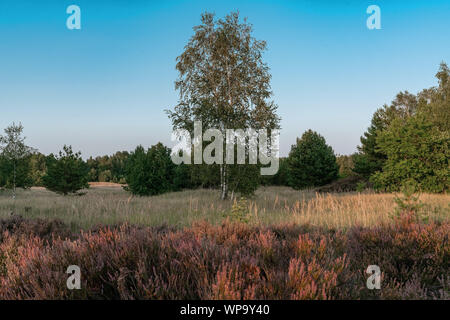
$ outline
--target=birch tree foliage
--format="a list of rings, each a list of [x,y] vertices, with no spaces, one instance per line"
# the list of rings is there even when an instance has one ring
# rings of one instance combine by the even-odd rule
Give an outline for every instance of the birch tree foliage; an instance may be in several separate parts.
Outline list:
[[[172,111],[167,111],[173,125],[174,129],[185,129],[192,133],[194,121],[202,121],[203,129],[213,128],[221,130],[225,138],[225,130],[230,129],[265,128],[269,130],[279,128],[279,118],[276,113],[277,106],[271,99],[272,93],[270,83],[271,77],[267,64],[263,62],[262,56],[266,48],[266,42],[255,39],[252,35],[252,26],[244,19],[241,24],[238,13],[232,13],[221,19],[215,19],[214,14],[204,13],[201,18],[201,24],[193,28],[194,34],[187,43],[182,54],[177,59],[176,68],[180,74],[174,86],[179,93],[179,101]],[[227,171],[227,165],[220,165],[222,190],[226,198],[226,185],[229,178]]]
[[[35,150],[24,143],[26,138],[22,135],[23,131],[23,127],[21,123],[17,125],[14,123],[8,127],[4,130],[5,134],[4,136],[0,136],[0,152],[1,156],[5,159],[11,168],[10,172],[6,173],[8,177],[13,176],[7,179],[8,181],[7,185],[11,185],[13,192],[13,199],[16,195],[16,188],[18,180],[17,174],[18,166],[19,162],[29,156]],[[18,186],[26,186],[21,184]],[[21,181],[25,179],[20,179]]]

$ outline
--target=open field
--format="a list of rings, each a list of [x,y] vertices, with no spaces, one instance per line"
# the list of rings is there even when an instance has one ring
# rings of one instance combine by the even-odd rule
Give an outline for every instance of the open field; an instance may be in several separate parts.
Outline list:
[[[13,212],[26,218],[59,218],[74,230],[86,229],[99,225],[110,225],[124,222],[146,226],[157,226],[165,224],[177,227],[191,226],[194,221],[206,221],[214,225],[220,224],[231,211],[232,201],[222,201],[218,199],[218,191],[205,189],[184,191],[151,197],[133,197],[121,188],[113,187],[98,187],[87,190],[85,196],[60,196],[44,189],[20,190],[15,201],[11,199],[9,191],[0,191],[0,218],[7,218]],[[284,187],[262,187],[248,203],[251,224],[264,226],[278,224],[307,224],[329,228],[345,229],[354,226],[374,226],[392,222],[391,216],[396,206],[393,194],[358,193],[318,194],[311,191],[297,191]],[[421,194],[420,199],[424,204],[423,212],[432,220],[450,220],[450,195],[434,194]]]
[[[6,191],[0,192],[0,299],[261,299],[450,299],[449,255],[450,195],[420,195],[423,206],[420,214],[428,217],[428,222],[391,218],[396,206],[393,194],[357,193],[323,194],[280,187],[261,188],[248,203],[249,224],[226,221],[234,202],[218,200],[218,190],[192,190],[151,197],[133,197],[118,187],[97,187],[89,189],[84,196],[60,196],[43,189],[21,190],[15,202]],[[66,290],[67,265],[79,265],[83,274],[81,290]],[[382,270],[381,291],[366,288],[367,266],[376,264]]]

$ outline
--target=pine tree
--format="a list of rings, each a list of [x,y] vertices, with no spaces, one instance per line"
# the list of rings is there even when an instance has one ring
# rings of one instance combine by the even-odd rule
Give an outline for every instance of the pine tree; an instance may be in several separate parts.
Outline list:
[[[71,146],[64,145],[63,150],[59,152],[59,157],[52,154],[47,157],[46,165],[47,169],[46,175],[42,179],[44,185],[47,189],[63,195],[67,195],[71,193],[77,193],[78,191],[89,187],[88,180],[89,172],[89,168],[86,163],[82,159],[80,153],[73,153]]]
[[[288,159],[289,185],[295,189],[299,189],[324,185],[338,178],[339,167],[336,161],[336,157],[331,147],[327,145],[325,139],[320,135],[312,130],[308,130],[302,135],[301,139],[297,139],[297,144],[292,146]]]

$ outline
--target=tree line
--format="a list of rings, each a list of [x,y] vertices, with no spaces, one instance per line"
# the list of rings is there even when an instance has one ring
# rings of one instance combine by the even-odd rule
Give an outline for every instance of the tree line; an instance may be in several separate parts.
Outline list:
[[[200,188],[220,188],[221,181],[219,165],[198,165],[174,164],[171,158],[171,149],[159,143],[147,149],[139,145],[133,152],[118,152],[111,156],[104,156],[83,160],[80,152],[74,152],[71,146],[66,146],[57,154],[45,155],[26,145],[22,124],[13,124],[5,129],[5,135],[0,137],[0,188],[11,189],[15,197],[16,188],[28,189],[32,186],[41,186],[65,196],[90,187],[88,182],[114,182],[123,184],[125,189],[137,195],[155,195],[171,191]],[[297,188],[306,187],[329,182],[338,177],[338,166],[332,149],[325,144],[325,139],[309,129],[297,142],[295,149],[296,154],[289,157],[280,159],[280,169],[275,176],[260,176],[259,165],[238,165],[229,172],[238,172],[229,179],[229,187],[232,194],[251,195],[261,185],[290,185]],[[316,163],[321,163],[321,168],[308,167],[314,158]]]

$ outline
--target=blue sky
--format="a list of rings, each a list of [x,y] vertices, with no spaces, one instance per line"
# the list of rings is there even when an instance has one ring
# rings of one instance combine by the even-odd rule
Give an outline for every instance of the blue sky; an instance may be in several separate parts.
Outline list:
[[[132,150],[138,143],[148,147],[160,141],[170,146],[171,125],[164,111],[177,103],[175,60],[192,34],[192,27],[200,23],[200,14],[205,11],[215,12],[219,18],[236,9],[254,25],[254,37],[268,41],[268,49],[264,58],[271,69],[274,98],[282,118],[281,154],[286,155],[297,137],[310,128],[322,134],[337,154],[353,153],[376,108],[390,102],[398,91],[407,90],[414,93],[436,84],[434,76],[441,61],[450,62],[450,1],[404,1],[400,0],[378,1],[312,1],[246,1],[166,1],[44,0],[40,1],[0,0],[0,125],[2,129],[14,121],[24,124],[28,144],[44,153],[57,152],[66,143],[83,152],[83,157],[111,154],[120,150]],[[81,9],[81,30],[69,30],[66,26],[66,7],[76,3]],[[373,3],[381,8],[381,30],[369,30],[366,26],[366,8]]]

